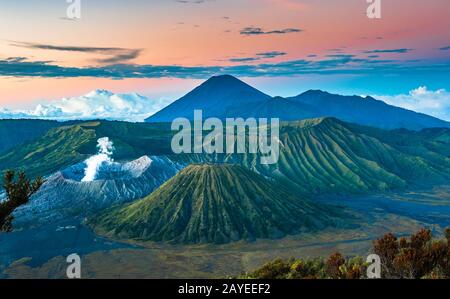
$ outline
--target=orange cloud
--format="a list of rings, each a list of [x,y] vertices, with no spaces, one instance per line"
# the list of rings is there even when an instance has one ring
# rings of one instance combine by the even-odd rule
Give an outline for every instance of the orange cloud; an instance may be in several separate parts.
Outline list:
[[[291,10],[299,10],[306,11],[310,7],[301,0],[264,0],[264,1],[269,3],[269,4],[281,6]]]

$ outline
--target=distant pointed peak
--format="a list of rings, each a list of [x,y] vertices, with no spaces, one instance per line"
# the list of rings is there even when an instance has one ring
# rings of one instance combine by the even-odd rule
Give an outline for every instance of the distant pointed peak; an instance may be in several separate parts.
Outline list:
[[[219,76],[214,76],[210,78],[203,83],[203,85],[219,85],[232,84],[247,85],[246,83],[235,77],[231,75],[217,75]]]
[[[194,88],[193,92],[198,92],[200,91],[206,93],[221,93],[230,91],[237,92],[257,92],[263,94],[263,93],[250,85],[235,77],[230,75],[220,75],[218,76],[214,76],[210,78],[203,83],[195,89]]]
[[[309,90],[301,94],[300,95],[300,96],[313,95],[329,95],[331,94],[325,91],[319,90],[311,90],[313,89]]]
[[[237,77],[227,74],[223,74],[225,75],[221,75],[213,76],[209,79],[207,80],[235,80],[240,81]]]

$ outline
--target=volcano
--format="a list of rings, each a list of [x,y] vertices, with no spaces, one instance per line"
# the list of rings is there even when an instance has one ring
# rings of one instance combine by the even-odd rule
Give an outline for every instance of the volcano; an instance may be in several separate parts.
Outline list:
[[[258,174],[241,166],[228,164],[195,164],[189,166],[144,199],[121,207],[110,209],[88,222],[101,234],[127,239],[158,241],[189,244],[208,243],[221,244],[241,240],[250,240],[272,238],[279,238],[304,231],[320,229],[337,223],[338,213],[331,207],[320,205],[296,195]]]
[[[278,118],[284,121],[297,121],[311,118],[334,117],[347,122],[385,129],[393,129],[404,128],[412,130],[420,130],[426,128],[441,127],[450,128],[449,122],[427,115],[387,104],[383,101],[377,100],[369,96],[364,97],[358,96],[344,96],[330,93],[319,90],[309,90],[297,96],[285,98],[281,97],[272,97],[260,91],[230,75],[214,76],[186,95],[150,117],[145,121],[158,123],[165,122],[171,122],[175,119],[180,117],[192,120],[194,115],[194,110],[202,110],[204,118],[215,117],[220,119],[233,118]]]
[[[30,199],[30,203],[20,208],[14,213],[15,221],[15,227],[40,225],[54,222],[69,217],[85,217],[117,204],[124,203],[141,198],[147,195],[176,174],[183,166],[175,163],[165,157],[152,157],[144,156],[136,160],[125,163],[103,163],[97,171],[95,180],[88,182],[82,181],[85,173],[86,163],[82,162],[56,173],[48,178],[39,191]]]
[[[202,110],[205,117],[218,117],[222,119],[226,118],[229,114],[228,109],[234,110],[237,107],[248,107],[247,105],[266,101],[271,99],[271,97],[230,75],[224,75],[222,76],[216,76],[209,79],[199,86],[181,98],[152,116],[145,121],[150,122],[172,122],[175,118],[182,117],[189,119],[193,119],[194,110]]]

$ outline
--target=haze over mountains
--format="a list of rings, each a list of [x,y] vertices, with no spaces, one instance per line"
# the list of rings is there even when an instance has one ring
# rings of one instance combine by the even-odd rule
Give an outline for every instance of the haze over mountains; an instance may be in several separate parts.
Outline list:
[[[186,95],[147,119],[146,122],[169,122],[178,117],[193,119],[194,110],[198,109],[203,111],[204,117],[217,117],[223,119],[228,117],[235,118],[241,117],[246,118],[252,117],[259,118],[279,118],[286,121],[322,117],[335,117],[345,121],[370,126],[387,129],[405,128],[413,130],[434,127],[450,127],[450,123],[430,116],[386,104],[371,97],[347,96],[336,95],[317,90],[311,90],[297,96],[288,98],[272,97],[263,93],[232,76],[225,75],[211,78]]]

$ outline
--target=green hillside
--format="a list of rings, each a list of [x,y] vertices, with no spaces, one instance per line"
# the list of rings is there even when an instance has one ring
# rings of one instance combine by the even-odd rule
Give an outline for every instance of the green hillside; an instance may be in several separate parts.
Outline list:
[[[388,135],[384,130],[351,124],[346,124],[352,131],[368,135],[378,139],[383,142],[392,145],[398,149],[414,155],[416,155],[428,158],[450,158],[450,129],[446,128],[432,128],[424,129],[421,131],[411,131],[403,129],[390,131]],[[438,160],[438,166],[443,160]]]
[[[52,129],[44,136],[0,154],[0,170],[11,168],[22,168],[32,175],[47,175],[63,168],[82,161],[96,152],[97,138],[108,137],[115,143],[114,160],[129,160],[138,158],[144,155],[167,155],[171,159],[186,165],[205,162],[238,164],[263,175],[275,179],[303,194],[317,194],[340,193],[348,194],[383,191],[411,186],[445,183],[450,179],[450,129],[427,129],[417,132],[405,130],[389,131],[345,123],[331,117],[282,123],[280,135],[280,158],[277,164],[268,166],[259,164],[259,156],[251,154],[216,155],[194,154],[173,155],[170,148],[171,135],[170,124],[158,124],[97,121],[64,126]]]
[[[428,150],[429,155],[439,156],[441,161],[440,166],[424,155],[417,155],[407,148],[402,148],[381,139],[374,138],[365,132],[358,132],[352,129],[348,124],[332,118],[319,119],[316,124],[310,125],[306,122],[293,123],[288,125],[280,138],[284,146],[277,169],[287,179],[303,187],[305,181],[309,182],[306,186],[308,192],[320,192],[332,190],[332,192],[362,192],[374,190],[381,191],[405,186],[409,184],[432,183],[448,181],[450,177],[450,159]],[[390,131],[384,131],[385,135],[389,135]]]
[[[189,155],[172,157],[186,163],[213,162],[224,162],[241,164],[259,173],[276,179],[296,188],[300,191],[308,194],[341,193],[363,193],[371,191],[384,191],[414,185],[430,184],[446,182],[450,179],[450,159],[443,154],[442,150],[445,146],[435,149],[431,146],[425,147],[419,151],[416,143],[398,145],[397,132],[374,129],[366,127],[356,127],[333,118],[321,118],[302,121],[284,123],[281,129],[280,137],[281,145],[279,162],[275,165],[267,166],[258,164],[259,158],[255,155]],[[405,130],[404,140],[408,136],[420,139],[423,144],[435,144],[431,136]],[[375,131],[380,134],[376,136]]]
[[[34,176],[50,174],[59,170],[63,167],[71,164],[74,162],[80,162],[89,156],[83,153],[83,148],[95,138],[95,132],[79,125],[74,125],[55,128],[50,130],[46,134],[32,142],[16,147],[0,156],[0,163],[2,170],[11,168],[15,169],[19,168],[25,170],[30,177]]]
[[[31,176],[45,176],[69,166],[80,162],[96,153],[97,138],[108,137],[113,140],[115,149],[114,156],[115,160],[130,159],[136,159],[148,153],[156,155],[169,153],[170,147],[170,126],[162,124],[141,124],[122,122],[92,121],[63,126],[51,129],[41,137],[0,154],[0,170],[13,169],[19,168],[24,170]]]
[[[288,234],[308,230],[313,230],[336,224],[336,212],[329,208],[301,198],[261,176],[241,166],[224,164],[220,165],[190,165],[154,192],[150,196],[126,206],[109,210],[89,222],[100,233],[127,239],[163,241],[178,243],[225,243],[242,239],[251,240],[262,238],[279,238]]]

